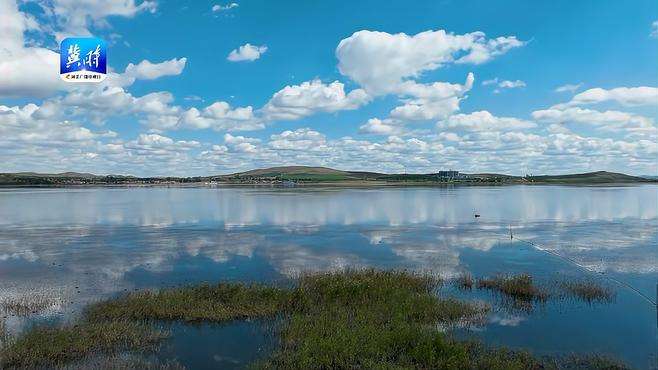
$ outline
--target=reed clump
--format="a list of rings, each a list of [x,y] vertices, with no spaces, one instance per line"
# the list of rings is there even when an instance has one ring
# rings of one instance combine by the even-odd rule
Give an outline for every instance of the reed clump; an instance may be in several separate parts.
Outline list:
[[[41,313],[58,305],[60,300],[43,294],[31,294],[31,295],[7,297],[0,300],[0,314],[7,315],[11,315],[23,317]]]
[[[123,350],[147,350],[155,348],[158,342],[167,336],[166,332],[157,330],[150,326],[142,323],[126,320],[94,322],[85,321],[75,324],[60,326],[36,326],[29,329],[17,337],[9,340],[0,347],[0,368],[11,368],[15,367],[26,368],[57,367],[73,361],[85,358],[91,354],[114,353]]]
[[[455,285],[458,289],[465,290],[472,290],[475,285],[475,280],[471,274],[469,273],[463,273],[459,275],[455,281]]]
[[[596,282],[589,280],[585,281],[568,281],[560,283],[560,287],[568,294],[589,303],[609,303],[613,301],[615,296],[614,291],[608,287],[603,286]]]
[[[500,275],[490,278],[483,278],[478,280],[477,285],[478,289],[486,289],[498,292],[515,299],[526,300],[538,300],[542,301],[546,299],[548,295],[542,290],[534,284],[531,276],[527,274],[520,274],[518,275]]]

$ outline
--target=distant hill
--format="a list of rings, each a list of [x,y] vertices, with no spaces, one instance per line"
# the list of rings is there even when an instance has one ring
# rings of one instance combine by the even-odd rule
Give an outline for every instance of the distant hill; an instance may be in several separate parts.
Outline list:
[[[228,176],[260,176],[279,175],[283,174],[288,175],[309,174],[320,175],[325,175],[329,174],[334,175],[348,175],[348,172],[325,167],[292,166],[282,166],[280,167],[273,167],[261,169],[257,169],[233,174]]]
[[[341,181],[358,180],[362,177],[347,171],[343,171],[325,167],[291,166],[283,166],[281,167],[275,167],[253,170],[221,176],[225,178],[241,178],[245,177],[260,178],[280,178],[286,180],[298,180],[321,181]]]
[[[11,175],[19,177],[42,177],[63,178],[88,178],[103,177],[103,176],[87,173],[67,172],[50,174],[30,172],[20,172],[18,173],[13,173],[1,174],[4,175]]]
[[[227,175],[192,177],[139,177],[119,175],[96,175],[88,173],[67,172],[52,174],[43,174],[31,172],[11,173],[0,173],[0,185],[35,186],[105,185],[113,185],[184,184],[212,183],[247,184],[260,184],[267,185],[290,182],[311,184],[316,183],[336,183],[385,184],[415,185],[448,183],[481,184],[485,183],[509,184],[598,184],[658,182],[658,180],[603,171],[578,174],[556,175],[547,175],[524,177],[493,173],[464,174],[456,178],[440,178],[437,173],[415,174],[390,174],[362,171],[346,171],[323,167],[295,166],[281,166],[247,171]]]
[[[604,171],[598,171],[596,172],[592,172],[579,174],[557,175],[553,175],[533,176],[532,180],[536,182],[551,183],[585,183],[589,184],[612,183],[624,183],[645,182],[649,179],[624,174]]]
[[[98,185],[121,183],[125,183],[129,184],[139,179],[133,176],[113,175],[98,175],[87,173],[68,172],[51,174],[28,172],[20,172],[18,173],[0,173],[0,185],[17,185],[21,186],[40,185],[46,186],[67,185],[100,184]]]
[[[227,178],[258,177],[263,178],[268,177],[289,180],[330,181],[370,180],[389,181],[416,181],[420,182],[437,181],[437,173],[417,174],[390,174],[362,171],[345,171],[324,167],[292,166],[284,166],[252,170],[223,176]],[[498,182],[571,183],[593,184],[647,182],[646,178],[605,171],[587,173],[560,175],[546,175],[534,176],[526,178],[518,176],[494,173],[485,173],[465,174],[469,179],[485,182],[494,180]]]

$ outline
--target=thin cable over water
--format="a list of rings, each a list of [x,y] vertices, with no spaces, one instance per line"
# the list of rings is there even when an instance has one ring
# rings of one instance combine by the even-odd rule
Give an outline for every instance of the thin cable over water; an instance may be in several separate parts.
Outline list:
[[[590,269],[574,260],[568,257],[564,256],[545,247],[538,243],[518,238],[514,236],[510,232],[510,238],[527,244],[538,250],[549,254],[559,258],[572,264],[584,271],[601,276],[616,283],[629,289],[634,292],[652,305],[658,307],[655,301],[645,294],[636,288],[629,284],[623,281],[617,279],[611,276],[605,274],[605,272],[600,272]]]

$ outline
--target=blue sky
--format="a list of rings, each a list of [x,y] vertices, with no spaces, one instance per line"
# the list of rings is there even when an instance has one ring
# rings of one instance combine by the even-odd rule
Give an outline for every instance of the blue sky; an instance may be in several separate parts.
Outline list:
[[[637,174],[657,174],[658,58],[658,4],[654,1],[615,2],[583,1],[399,1],[395,2],[211,1],[0,1],[0,72],[0,171],[127,173],[138,175],[203,175],[279,165],[323,165],[342,169],[396,172],[432,172],[449,167],[467,172],[558,173],[606,170]],[[99,36],[109,43],[108,59],[112,72],[103,84],[76,86],[59,81],[57,45],[64,36]]]

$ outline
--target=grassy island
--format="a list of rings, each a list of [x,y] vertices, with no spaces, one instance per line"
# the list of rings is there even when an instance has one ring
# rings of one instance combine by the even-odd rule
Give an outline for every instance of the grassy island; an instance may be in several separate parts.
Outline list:
[[[426,369],[528,369],[563,368],[555,359],[537,358],[528,353],[499,348],[489,348],[477,342],[456,340],[450,334],[450,329],[458,326],[479,325],[486,320],[489,307],[483,304],[442,297],[439,292],[441,281],[435,277],[400,271],[361,270],[323,273],[302,276],[288,286],[273,286],[237,283],[220,283],[129,293],[90,305],[77,323],[48,327],[36,326],[17,337],[4,342],[0,348],[0,367],[60,367],[78,363],[88,364],[96,358],[124,353],[137,353],[151,350],[167,337],[166,322],[178,321],[197,322],[223,322],[232,320],[257,319],[271,324],[278,338],[278,346],[268,358],[253,365],[254,368],[289,369],[329,368]],[[527,277],[489,282],[491,289],[501,289],[520,294],[536,294],[535,288],[529,288]],[[600,358],[571,360],[572,368],[623,368],[623,366]]]

